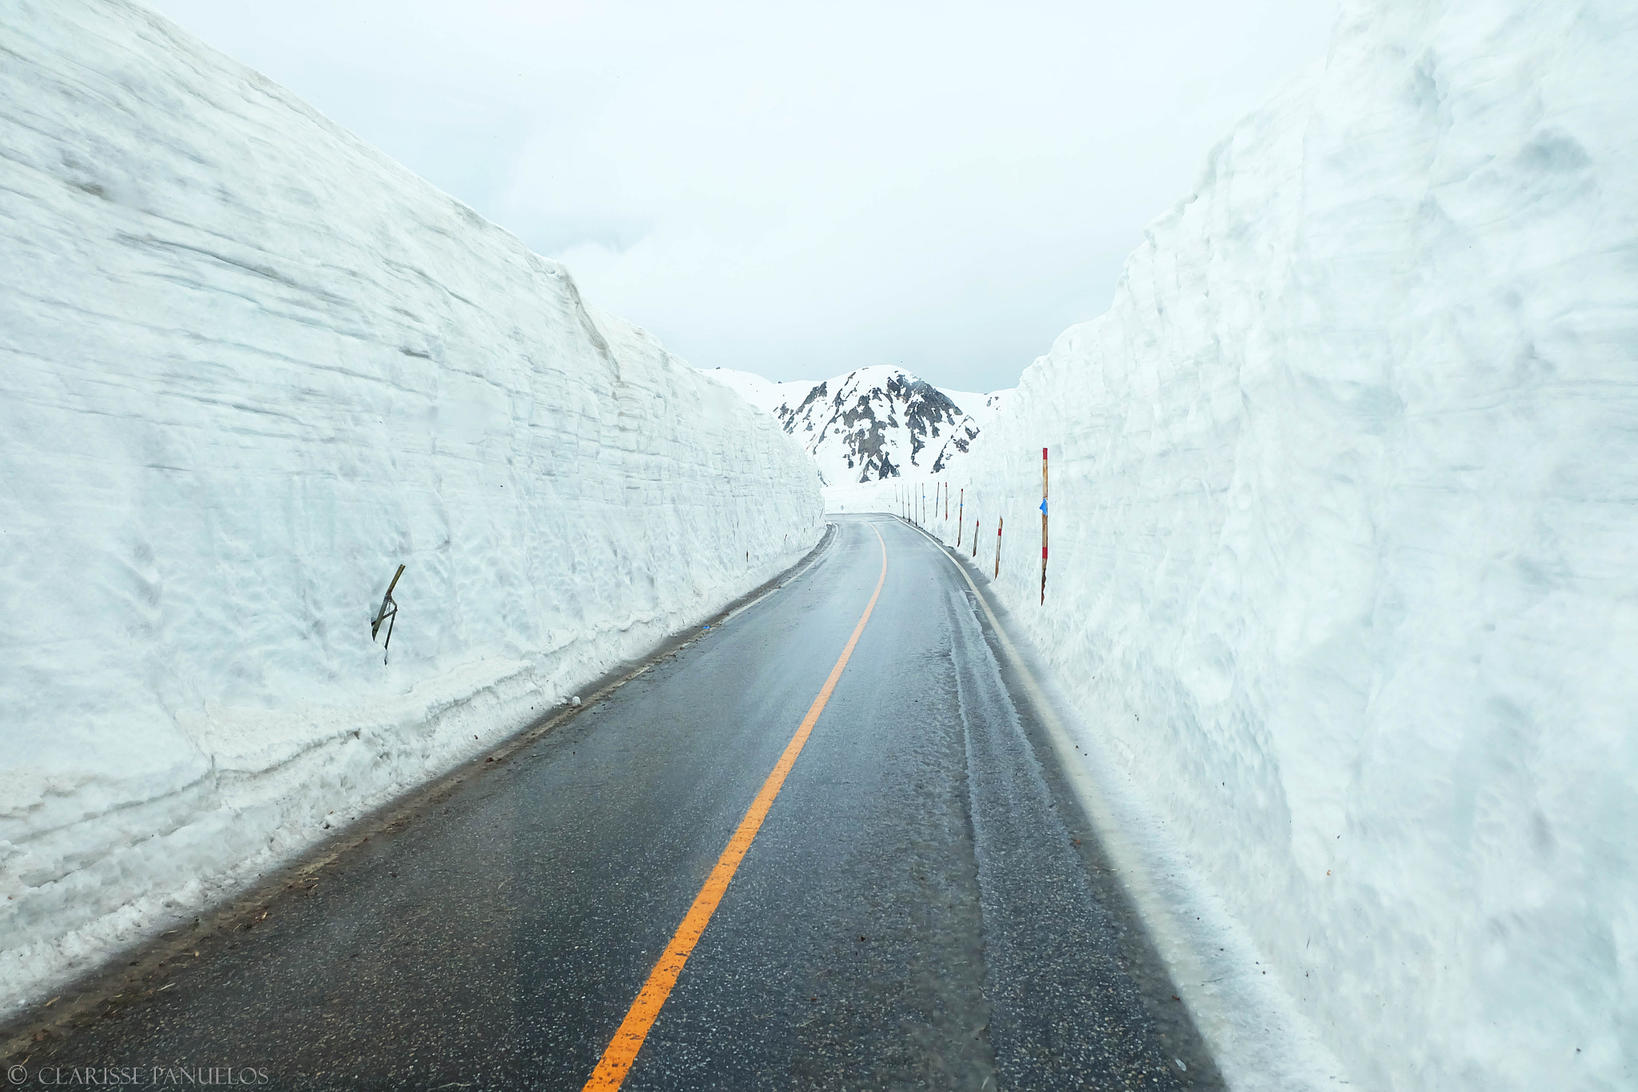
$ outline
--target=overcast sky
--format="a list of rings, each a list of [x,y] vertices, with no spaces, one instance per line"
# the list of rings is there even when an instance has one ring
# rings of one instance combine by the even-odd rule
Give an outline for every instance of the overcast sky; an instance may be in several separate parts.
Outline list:
[[[558,0],[148,0],[204,40],[275,79],[542,253],[566,261],[589,301],[649,329],[694,365],[737,367],[780,379],[825,377],[870,363],[897,363],[942,386],[973,391],[1007,387],[1064,327],[1105,310],[1124,261],[1149,221],[1189,194],[1209,149],[1235,121],[1324,55],[1334,0],[1087,0],[1048,4],[719,3],[704,5]]]

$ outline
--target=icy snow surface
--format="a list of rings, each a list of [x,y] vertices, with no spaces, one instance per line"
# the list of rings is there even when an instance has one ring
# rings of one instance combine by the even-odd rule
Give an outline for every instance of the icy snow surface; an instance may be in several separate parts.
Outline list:
[[[1355,1088],[1631,1089],[1638,1081],[1638,414],[1638,8],[1628,2],[1415,4],[1345,2],[1324,70],[1242,123],[1214,152],[1194,194],[1149,229],[1105,316],[1066,331],[1032,367],[950,484],[966,491],[965,554],[977,518],[986,572],[998,514],[1007,518],[998,592],[1075,701],[1093,760],[1137,795],[1253,946],[1259,965],[1212,967],[1213,975],[1274,979],[1343,1064]],[[1239,1087],[1290,1087],[1258,1069],[1217,983],[1197,974],[1180,981]],[[1050,560],[1045,607],[1039,606],[1041,447],[1051,451]],[[953,542],[954,522],[930,527]]]
[[[0,1012],[250,878],[339,824],[521,728],[588,680],[780,571],[816,542],[822,508],[812,464],[776,424],[618,320],[589,317],[568,274],[264,80],[128,3],[7,0],[0,24],[0,538]],[[406,563],[389,666],[367,625],[397,564]]]

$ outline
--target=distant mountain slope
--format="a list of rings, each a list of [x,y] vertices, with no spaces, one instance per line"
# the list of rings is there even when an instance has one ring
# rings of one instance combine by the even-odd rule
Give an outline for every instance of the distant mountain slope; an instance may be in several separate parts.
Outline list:
[[[988,394],[945,391],[900,368],[879,364],[813,384],[798,381],[778,383],[753,374],[725,369],[709,369],[703,373],[731,387],[755,405],[772,413],[815,459],[827,486],[906,477],[927,477],[946,472],[951,462],[964,455],[1010,391]]]
[[[753,373],[720,367],[700,370],[705,376],[729,387],[759,409],[777,416],[777,410],[788,402],[800,402],[816,384],[811,380],[774,381]]]

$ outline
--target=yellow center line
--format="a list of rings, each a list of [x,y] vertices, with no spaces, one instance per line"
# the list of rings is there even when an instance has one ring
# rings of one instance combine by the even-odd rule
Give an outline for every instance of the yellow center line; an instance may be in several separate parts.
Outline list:
[[[618,1090],[628,1073],[648,1033],[763,822],[847,664],[879,598],[887,571],[886,547],[879,530],[871,526],[881,546],[881,570],[873,594],[826,681],[746,813],[603,1054],[584,1089]]]

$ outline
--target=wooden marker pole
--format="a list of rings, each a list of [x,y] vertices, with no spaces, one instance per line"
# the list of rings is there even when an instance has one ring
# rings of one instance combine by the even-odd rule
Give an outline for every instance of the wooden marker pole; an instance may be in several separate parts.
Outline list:
[[[1041,539],[1042,545],[1040,603],[1044,605],[1047,570],[1048,546],[1048,448],[1043,446],[1042,481],[1043,497],[1040,509],[1041,513]]]
[[[964,487],[962,487],[959,495],[958,518],[958,535],[957,548],[961,544],[962,532],[964,524]]]
[[[979,521],[975,516],[975,533],[970,555],[976,560],[976,550],[978,542],[980,525]]]
[[[993,576],[998,579],[1002,531],[1004,524],[1004,519],[998,519],[996,551],[995,555],[994,570]]]
[[[947,480],[944,484],[944,518],[947,523],[949,515],[948,508],[948,483]]]

